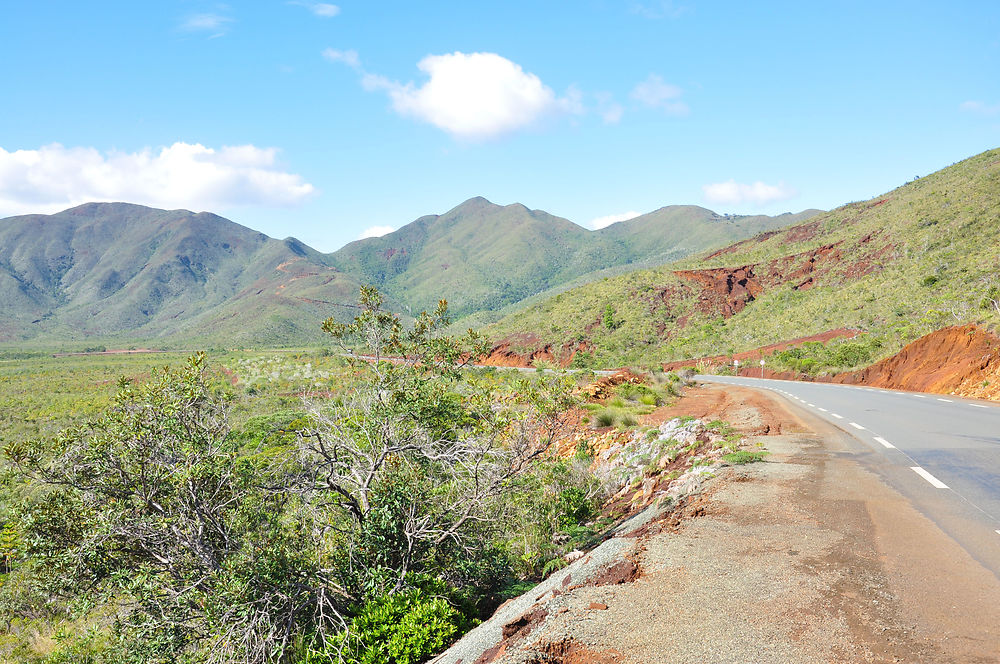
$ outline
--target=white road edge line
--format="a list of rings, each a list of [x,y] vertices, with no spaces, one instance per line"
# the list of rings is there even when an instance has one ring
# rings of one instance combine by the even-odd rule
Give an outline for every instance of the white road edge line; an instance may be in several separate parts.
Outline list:
[[[948,486],[936,478],[926,470],[918,466],[910,468],[936,488],[947,489]]]
[[[831,413],[832,416],[839,419],[843,419],[843,416],[840,415],[835,413]]]
[[[854,422],[850,422],[850,425],[855,428],[859,430],[867,430],[862,426]]]
[[[995,532],[998,534],[1000,534],[1000,529],[996,530]]]
[[[874,439],[885,447],[891,449],[896,449],[894,445],[888,442],[888,441],[881,437],[876,436]]]
[[[953,401],[948,399],[941,398],[937,398],[937,400],[942,402],[953,403]]]

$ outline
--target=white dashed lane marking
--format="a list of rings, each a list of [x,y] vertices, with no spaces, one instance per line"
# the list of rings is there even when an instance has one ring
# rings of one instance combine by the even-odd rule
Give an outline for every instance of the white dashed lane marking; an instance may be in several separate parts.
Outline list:
[[[987,408],[989,407],[984,405],[978,404],[969,404],[970,406],[980,408]]]
[[[912,397],[917,398],[923,399],[927,398],[926,396],[917,394],[914,394],[910,396],[914,396]]]
[[[825,409],[821,407],[817,409],[821,410],[820,411],[824,412],[828,412],[827,409]]]
[[[949,403],[953,403],[953,401],[948,399],[941,398],[937,398],[938,401]]]
[[[865,427],[862,426],[854,422],[850,422],[850,425],[855,428],[859,430],[865,430]]]
[[[929,482],[934,488],[946,489],[949,487],[927,471],[918,466],[910,468],[915,472]]]
[[[896,449],[894,445],[888,442],[888,441],[881,437],[876,436],[874,439],[885,447],[891,449]]]
[[[843,416],[840,415],[835,413],[831,413],[832,416],[838,419],[843,419]]]

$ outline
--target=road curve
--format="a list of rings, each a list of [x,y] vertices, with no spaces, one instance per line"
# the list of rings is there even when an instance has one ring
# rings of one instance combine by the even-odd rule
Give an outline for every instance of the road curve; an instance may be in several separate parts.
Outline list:
[[[855,454],[857,460],[873,470],[886,482],[909,498],[921,511],[958,542],[976,559],[1000,579],[1000,404],[942,395],[907,392],[856,386],[723,376],[697,376],[699,381],[746,386],[777,393],[796,406],[850,434],[860,443]]]

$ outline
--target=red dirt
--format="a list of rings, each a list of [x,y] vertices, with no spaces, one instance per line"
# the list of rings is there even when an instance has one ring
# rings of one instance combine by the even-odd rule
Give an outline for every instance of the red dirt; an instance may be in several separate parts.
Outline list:
[[[862,384],[885,388],[948,394],[987,399],[1000,399],[1000,337],[973,324],[944,328],[920,338],[905,347],[897,354],[874,364],[861,371],[834,376],[832,382],[851,384]]]
[[[742,311],[748,303],[752,301],[764,291],[764,286],[757,278],[754,271],[755,266],[750,265],[734,268],[713,268],[707,269],[675,271],[675,275],[682,279],[694,282],[702,286],[702,292],[699,298],[699,309],[721,313],[723,317],[728,318]]]
[[[590,344],[585,341],[574,344],[568,343],[556,348],[550,343],[546,344],[533,335],[519,335],[505,340],[494,346],[488,354],[480,358],[477,363],[481,365],[503,367],[532,368],[538,362],[545,362],[563,368],[569,367],[577,352],[587,352],[590,348]],[[533,346],[537,350],[521,351],[514,350],[515,346],[523,348]]]
[[[729,423],[736,431],[745,436],[776,435],[806,431],[800,421],[787,410],[775,407],[775,401],[751,389],[733,386],[706,385],[685,388],[682,398],[673,404],[661,408],[645,418],[644,423],[662,422],[675,417],[691,416],[706,421],[721,420]]]
[[[622,661],[622,655],[616,651],[610,650],[597,652],[586,647],[570,638],[566,638],[559,641],[546,644],[538,656],[528,660],[527,664],[617,664]]]
[[[763,374],[765,378],[827,382],[846,384],[860,384],[883,388],[944,394],[1000,401],[1000,336],[973,324],[943,328],[918,339],[904,347],[900,352],[859,371],[827,376],[814,377],[792,372],[776,372],[765,368]],[[761,377],[761,369],[752,365],[740,369],[739,376]],[[703,359],[708,363],[723,364],[732,362],[729,357]],[[765,347],[736,357],[747,356],[755,359]],[[691,366],[694,361],[671,363],[669,367]]]
[[[632,582],[641,577],[641,568],[632,560],[626,558],[599,571],[594,577],[590,579],[587,585],[594,586],[618,585]]]

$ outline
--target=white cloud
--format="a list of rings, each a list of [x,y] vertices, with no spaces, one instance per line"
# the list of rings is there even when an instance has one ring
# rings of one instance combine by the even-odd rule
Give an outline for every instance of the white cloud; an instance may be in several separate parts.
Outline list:
[[[732,179],[728,181],[704,185],[702,189],[706,200],[711,203],[732,205],[739,204],[763,205],[792,198],[798,193],[795,189],[780,181],[777,185],[771,185],[758,181],[751,184],[739,183]]]
[[[92,147],[69,147],[53,144],[33,150],[0,151],[0,216],[34,212],[53,212],[89,201],[123,201],[167,208],[186,208],[196,210],[216,210],[244,205],[285,206],[297,204],[316,190],[300,176],[280,170],[276,162],[277,150],[249,145],[214,148],[179,142],[157,150],[147,149],[137,152],[102,152]]]
[[[358,53],[354,50],[340,50],[331,48],[327,48],[322,53],[323,57],[331,61],[343,63],[355,69],[359,69],[361,65]]]
[[[336,5],[325,3],[318,3],[311,5],[310,10],[316,15],[322,17],[332,17],[337,16],[340,12],[340,8]]]
[[[621,120],[624,113],[624,109],[620,104],[612,103],[610,105],[600,111],[600,114],[605,124],[618,124]]]
[[[495,53],[456,53],[426,56],[416,65],[429,79],[419,86],[411,82],[403,84],[380,75],[364,72],[356,62],[356,53],[329,49],[323,53],[329,59],[342,62],[359,70],[362,75],[362,86],[369,91],[382,91],[388,94],[395,112],[433,125],[463,140],[483,140],[497,137],[535,124],[548,115],[560,112],[577,114],[584,112],[580,92],[572,87],[564,98],[560,98],[534,74],[524,71],[521,66]]]
[[[330,18],[339,15],[341,11],[339,6],[327,3],[320,3],[297,0],[292,0],[289,4],[304,7],[317,16],[325,18]]]
[[[234,22],[232,18],[221,14],[213,13],[200,13],[188,16],[179,26],[181,30],[189,32],[214,32],[212,38],[224,35],[228,29],[228,24]]]
[[[683,90],[677,86],[665,82],[659,75],[650,74],[648,78],[636,85],[631,92],[631,98],[648,107],[660,109],[671,115],[686,115],[690,110],[686,103],[680,99],[683,94]]]
[[[391,226],[380,226],[373,226],[366,229],[358,236],[358,240],[377,237],[381,237],[398,229]]]
[[[986,116],[992,116],[1000,114],[1000,104],[990,105],[981,101],[967,101],[960,104],[960,109],[964,111]]]
[[[588,227],[594,230],[603,228],[615,223],[632,219],[641,215],[642,213],[634,211],[630,211],[622,213],[609,215],[596,218],[589,222]]]

